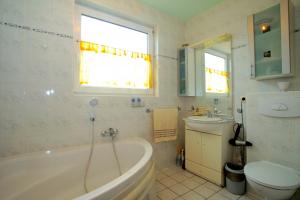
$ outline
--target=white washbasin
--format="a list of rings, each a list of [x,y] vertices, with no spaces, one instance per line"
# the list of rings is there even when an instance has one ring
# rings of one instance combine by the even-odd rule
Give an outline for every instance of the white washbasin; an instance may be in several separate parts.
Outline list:
[[[200,116],[191,116],[187,118],[188,120],[197,122],[202,123],[214,123],[223,121],[224,120],[218,117],[214,117]]]
[[[186,124],[186,128],[192,130],[208,133],[216,134],[221,136],[225,129],[232,129],[232,122],[233,122],[232,118],[226,117],[227,118],[215,117],[199,116],[191,116],[184,119],[182,120],[184,120]]]

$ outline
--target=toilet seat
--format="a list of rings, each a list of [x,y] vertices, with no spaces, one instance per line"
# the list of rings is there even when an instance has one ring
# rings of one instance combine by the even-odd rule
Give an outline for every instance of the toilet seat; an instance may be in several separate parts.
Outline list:
[[[300,173],[295,170],[291,168],[277,164],[267,161],[258,161],[256,162],[249,163],[245,166],[244,170],[246,177],[253,181],[265,186],[268,187],[280,190],[293,189],[297,189],[300,185]]]

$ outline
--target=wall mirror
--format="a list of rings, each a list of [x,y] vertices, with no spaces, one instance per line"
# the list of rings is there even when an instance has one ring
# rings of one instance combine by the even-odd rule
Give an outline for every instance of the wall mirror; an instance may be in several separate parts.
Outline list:
[[[232,114],[232,96],[231,92],[232,86],[232,78],[231,73],[232,69],[231,46],[231,38],[232,38],[230,34],[225,34],[218,37],[211,39],[206,40],[192,46],[195,50],[195,70],[196,96],[200,96],[204,98],[203,101],[210,105],[215,104],[219,111],[225,114]]]

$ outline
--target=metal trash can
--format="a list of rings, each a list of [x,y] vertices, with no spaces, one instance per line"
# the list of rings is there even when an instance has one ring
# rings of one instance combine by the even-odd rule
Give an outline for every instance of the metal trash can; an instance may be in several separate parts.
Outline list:
[[[225,167],[226,187],[228,191],[232,193],[237,195],[241,195],[245,193],[245,188],[246,182],[244,172],[244,168],[243,166],[231,163],[226,163]]]

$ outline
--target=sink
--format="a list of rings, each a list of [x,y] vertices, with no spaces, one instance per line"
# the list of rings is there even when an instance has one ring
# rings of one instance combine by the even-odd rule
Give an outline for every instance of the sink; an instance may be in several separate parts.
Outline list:
[[[231,130],[232,128],[233,119],[231,117],[223,116],[216,116],[212,117],[202,116],[190,116],[184,119],[186,126],[187,129],[213,134],[222,135],[225,129]]]
[[[220,122],[224,119],[222,119],[219,117],[215,117],[199,116],[191,116],[187,118],[189,121],[193,121],[201,123],[215,123]]]

